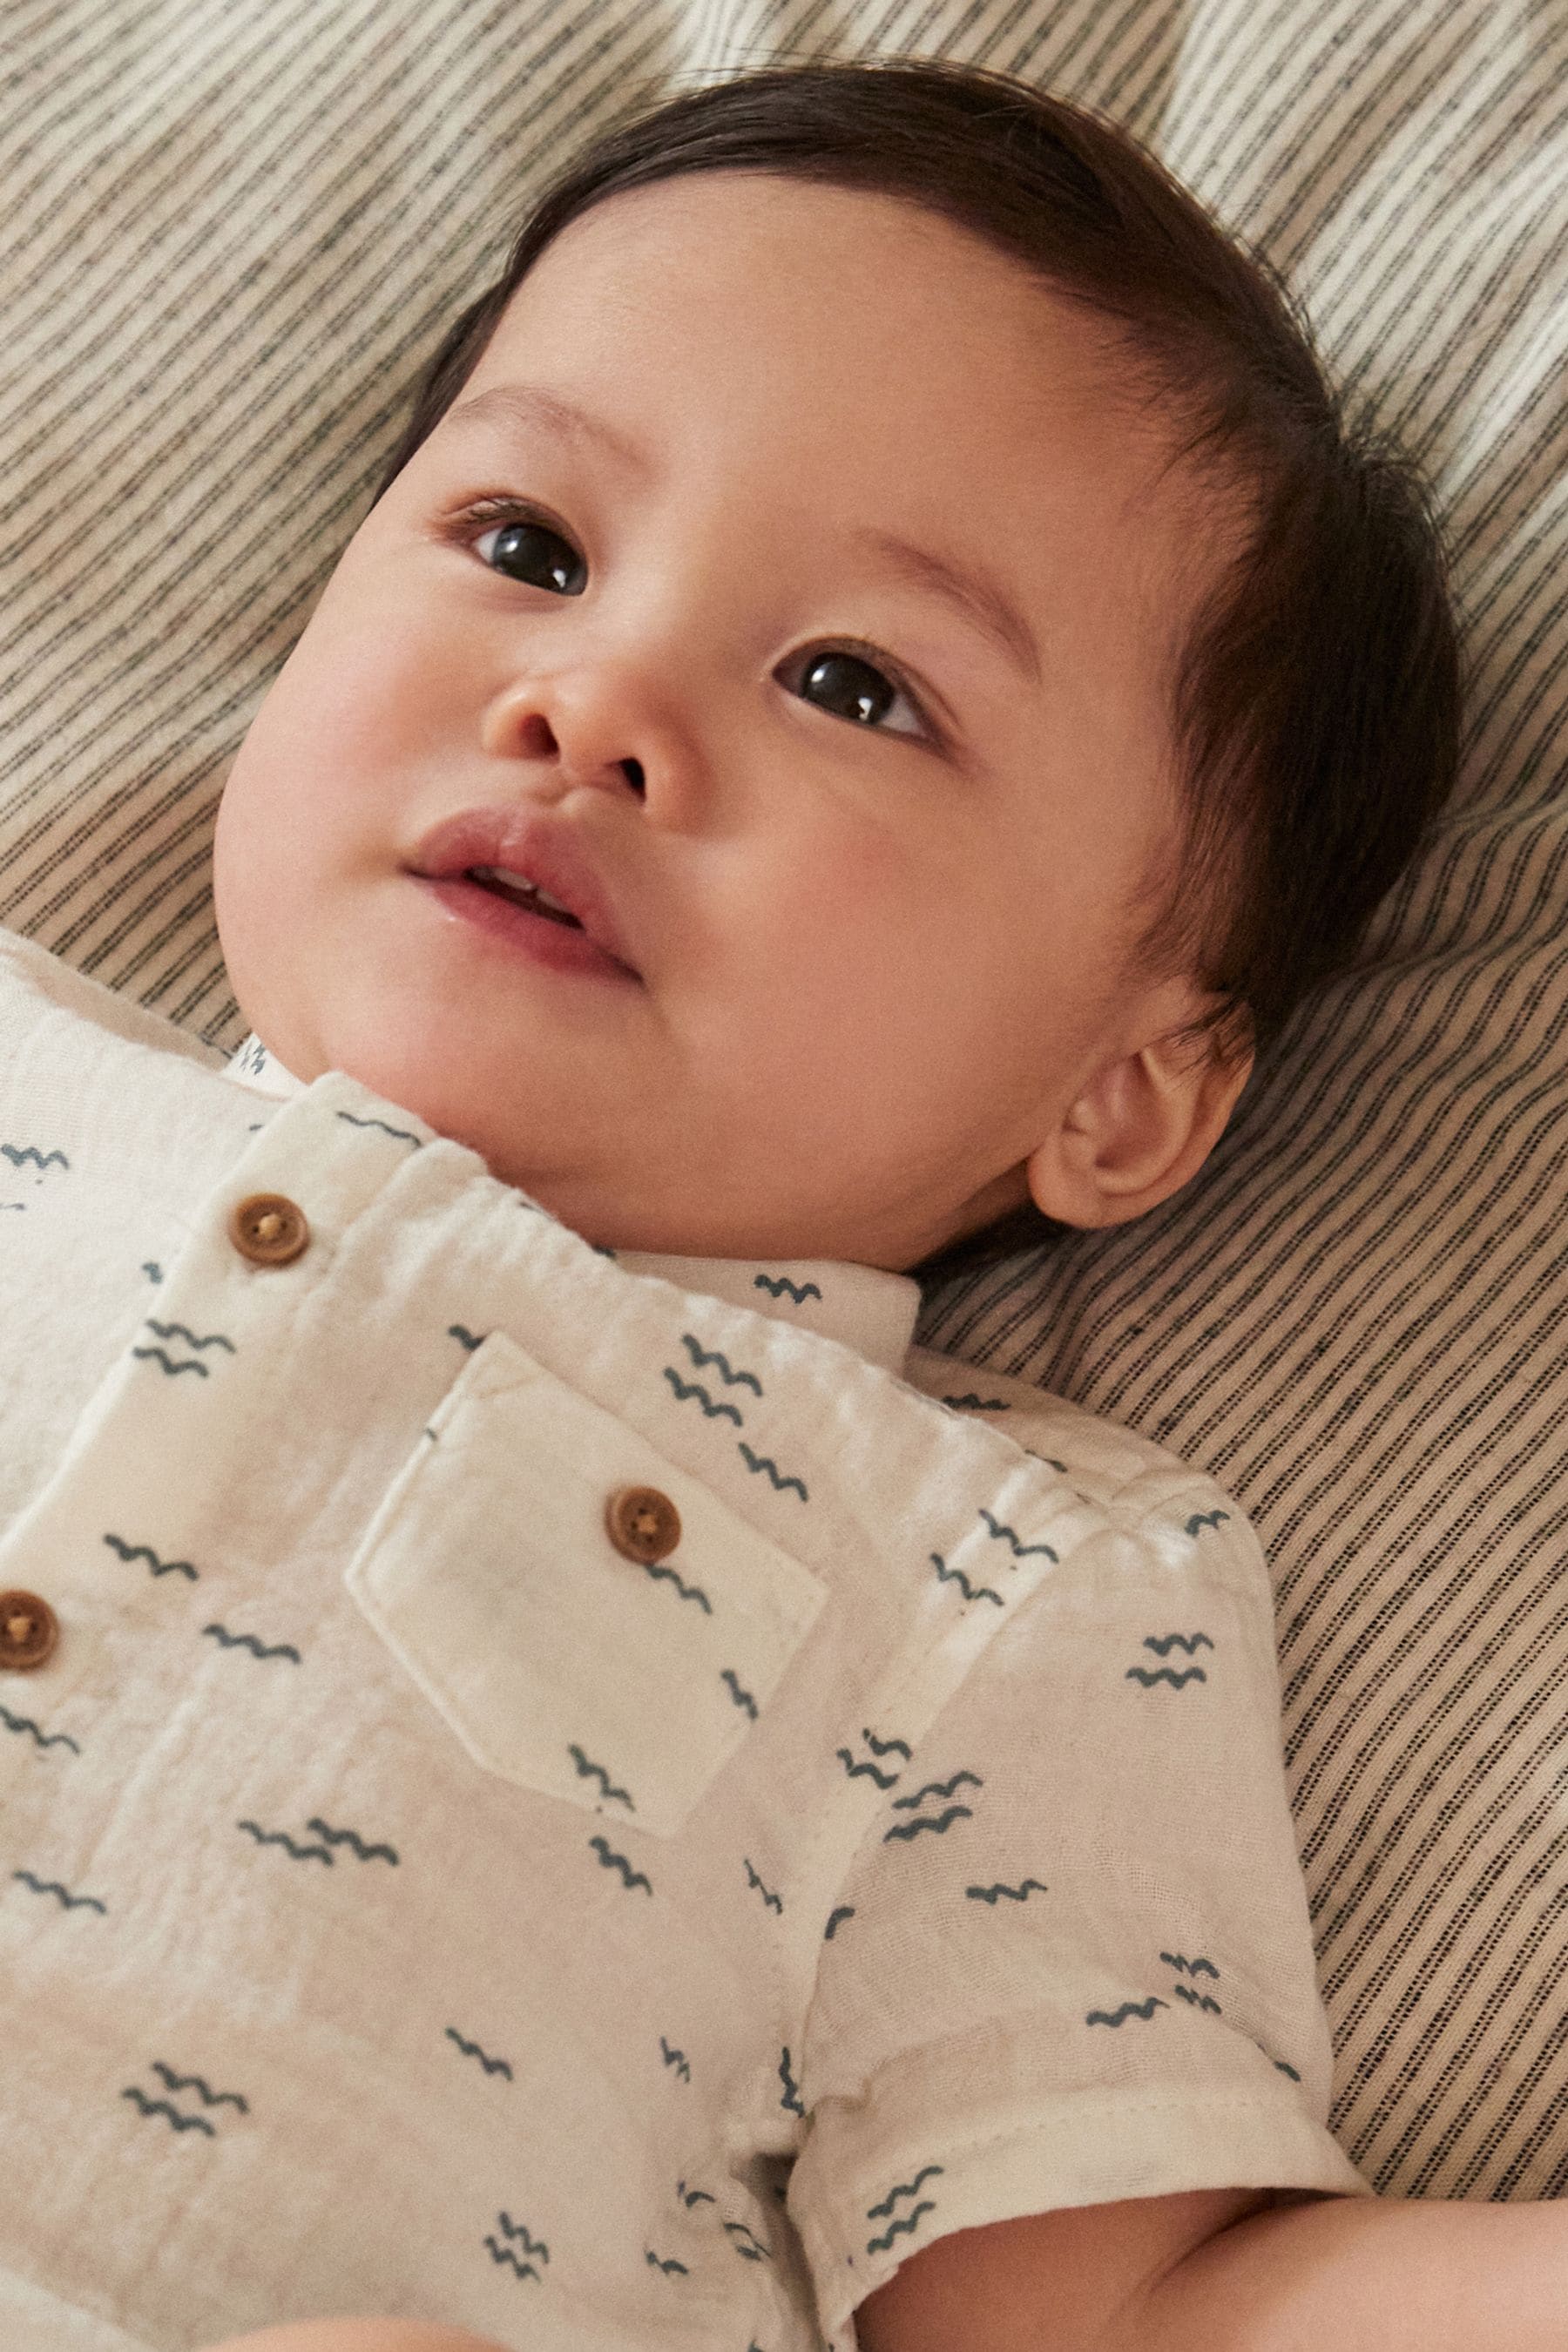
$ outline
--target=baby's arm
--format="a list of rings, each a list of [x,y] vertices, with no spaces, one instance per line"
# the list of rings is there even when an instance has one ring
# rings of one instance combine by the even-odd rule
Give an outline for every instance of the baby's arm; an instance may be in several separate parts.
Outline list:
[[[859,2352],[1568,2352],[1568,2214],[1559,2203],[1325,2199],[1283,2203],[1246,2191],[1185,2193],[1066,2210],[951,2233],[909,2261],[855,2313]],[[285,2325],[209,2347],[207,2352],[502,2352],[465,2330],[400,2319],[334,2319]]]
[[[1325,2199],[1283,2204],[1249,2191],[1204,2191],[1055,2211],[950,2234],[912,2258],[855,2313],[860,2352],[1568,2352],[1568,2209],[1560,2203]]]

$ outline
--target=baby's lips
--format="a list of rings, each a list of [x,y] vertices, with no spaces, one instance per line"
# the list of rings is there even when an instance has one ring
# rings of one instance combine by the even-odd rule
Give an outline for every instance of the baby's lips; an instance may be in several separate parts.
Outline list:
[[[574,915],[592,942],[637,977],[642,976],[626,948],[615,910],[603,887],[593,858],[575,825],[536,809],[513,805],[475,808],[441,822],[418,845],[409,869],[426,879],[451,880],[476,867],[499,867],[522,876]]]

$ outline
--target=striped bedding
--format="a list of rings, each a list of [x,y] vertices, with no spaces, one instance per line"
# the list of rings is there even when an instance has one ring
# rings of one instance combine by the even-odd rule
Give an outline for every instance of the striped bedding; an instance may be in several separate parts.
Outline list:
[[[1121,117],[1289,276],[1337,372],[1399,428],[1439,484],[1471,641],[1471,708],[1463,793],[1423,866],[1384,910],[1363,967],[1299,1017],[1204,1176],[1142,1224],[958,1277],[926,1300],[918,1341],[1066,1393],[1202,1463],[1237,1493],[1262,1533],[1277,1579],[1289,1777],[1338,2055],[1334,2130],[1385,2194],[1536,2199],[1568,2194],[1568,1738],[1564,1724],[1568,1267],[1563,751],[1568,595],[1563,273],[1568,192],[1568,7],[1542,0],[935,0],[871,6],[705,0],[11,0],[5,12],[0,164],[0,919],[210,1042],[237,1041],[207,886],[213,809],[228,760],[368,498],[416,370],[453,307],[483,282],[542,171],[630,99],[776,57],[945,54],[1033,78]]]

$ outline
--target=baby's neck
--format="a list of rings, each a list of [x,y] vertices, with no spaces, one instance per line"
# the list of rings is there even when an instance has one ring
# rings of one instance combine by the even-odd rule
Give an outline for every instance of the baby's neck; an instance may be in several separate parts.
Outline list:
[[[921,1288],[912,1277],[851,1262],[823,1258],[766,1259],[613,1249],[595,1244],[629,1274],[662,1279],[681,1289],[715,1297],[832,1339],[898,1375],[903,1370],[921,1303]],[[253,1034],[247,1039],[227,1064],[227,1076],[255,1091],[278,1099],[296,1099],[310,1091]]]

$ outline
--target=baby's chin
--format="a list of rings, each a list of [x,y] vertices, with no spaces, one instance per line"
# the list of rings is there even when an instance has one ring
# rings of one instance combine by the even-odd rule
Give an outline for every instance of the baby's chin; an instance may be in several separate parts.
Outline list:
[[[333,1034],[321,1040],[276,1024],[271,1031],[253,1024],[253,1029],[277,1066],[306,1087],[329,1072],[348,1076],[392,1109],[413,1115],[437,1134],[476,1153],[491,1175],[521,1192],[552,1217],[578,1231],[580,1218],[596,1227],[607,1221],[602,1204],[592,1209],[575,1193],[569,1177],[541,1150],[537,1139],[519,1134],[513,1122],[499,1116],[493,1095],[464,1079],[452,1056],[420,1055],[382,1034],[364,1041]],[[612,1213],[607,1222],[621,1229],[625,1221]],[[612,1239],[611,1246],[645,1246]],[[600,1241],[598,1230],[584,1237]]]
[[[554,1115],[531,1132],[500,1103],[499,1087],[479,1083],[445,1040],[419,1044],[383,1019],[318,1025],[262,1013],[248,1024],[277,1066],[304,1087],[332,1071],[348,1076],[393,1109],[415,1116],[436,1133],[474,1152],[489,1172],[595,1248],[658,1256],[735,1259],[848,1259],[898,1272],[926,1252],[889,1236],[815,1231],[801,1204],[781,1199],[772,1203],[773,1215],[759,1220],[756,1187],[736,1182],[725,1200],[723,1183],[705,1182],[688,1162],[662,1198],[651,1185],[646,1160],[623,1169],[599,1165],[591,1131],[570,1142]]]

